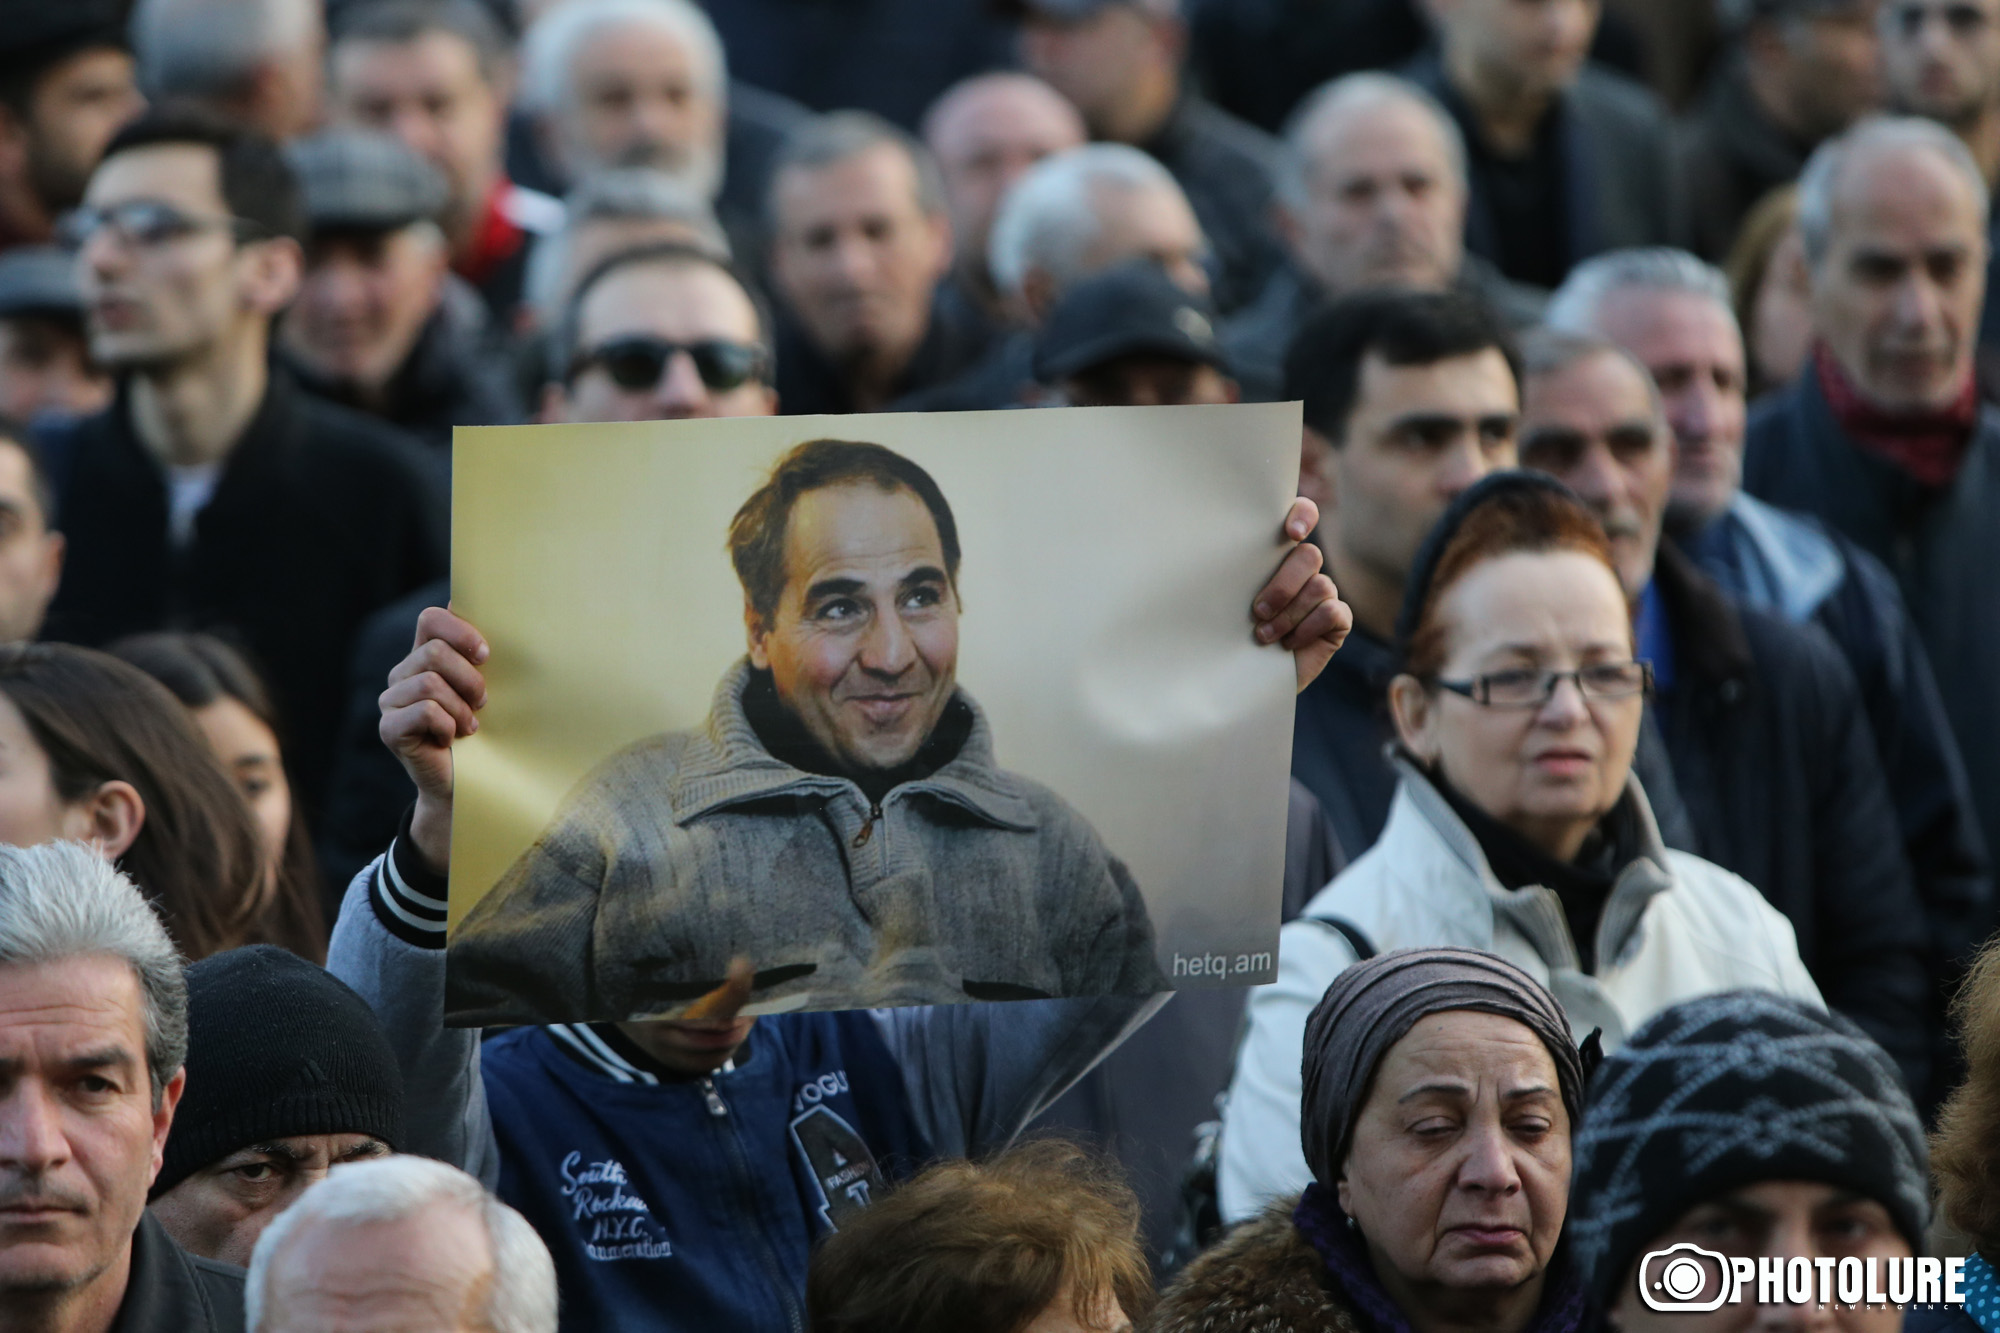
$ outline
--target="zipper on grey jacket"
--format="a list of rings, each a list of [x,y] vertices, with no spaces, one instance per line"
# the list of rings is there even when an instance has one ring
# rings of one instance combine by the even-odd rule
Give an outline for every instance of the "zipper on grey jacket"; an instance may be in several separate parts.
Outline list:
[[[711,1077],[702,1077],[698,1082],[703,1094],[707,1108],[711,1116],[719,1118],[728,1116],[728,1107],[717,1090]]]
[[[883,812],[880,804],[876,803],[871,806],[866,820],[851,842],[852,847],[859,848],[867,844],[871,838],[876,822],[882,818]]]

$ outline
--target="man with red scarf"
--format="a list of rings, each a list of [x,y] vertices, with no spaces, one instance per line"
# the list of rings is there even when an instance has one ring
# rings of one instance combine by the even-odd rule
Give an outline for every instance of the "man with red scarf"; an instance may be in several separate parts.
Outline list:
[[[1979,404],[1974,381],[1974,358],[1988,257],[1986,180],[1958,138],[1929,120],[1881,117],[1865,120],[1817,150],[1800,179],[1800,227],[1809,269],[1816,348],[1795,383],[1757,407],[1748,429],[1744,488],[1777,506],[1815,514],[1886,563],[1896,576],[1931,657],[1947,714],[1957,734],[1986,843],[2000,847],[2000,410]]]

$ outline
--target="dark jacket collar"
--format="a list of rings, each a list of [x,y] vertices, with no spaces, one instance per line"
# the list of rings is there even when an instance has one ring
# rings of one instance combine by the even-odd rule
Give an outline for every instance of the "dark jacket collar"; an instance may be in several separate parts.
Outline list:
[[[1364,689],[1371,697],[1386,697],[1386,689],[1402,668],[1400,656],[1392,643],[1357,625],[1351,631],[1340,652],[1335,655],[1324,674],[1340,681],[1344,687]]]
[[[1334,1192],[1316,1182],[1307,1187],[1293,1210],[1293,1222],[1300,1235],[1324,1261],[1328,1274],[1348,1298],[1351,1308],[1379,1333],[1410,1333],[1412,1323],[1389,1295],[1377,1275],[1364,1238],[1341,1210]],[[1558,1248],[1546,1272],[1542,1299],[1525,1333],[1579,1333],[1587,1314],[1585,1294],[1563,1249]]]
[[[1167,116],[1146,143],[1138,146],[1144,151],[1166,163],[1184,151],[1198,132],[1198,96],[1183,86]]]
[[[970,304],[947,294],[948,282],[941,282],[933,295],[926,334],[889,394],[891,402],[915,391],[946,381],[978,360],[993,338],[993,330]],[[840,370],[814,345],[798,321],[788,315],[780,315],[777,358],[781,410],[789,415],[853,412],[852,394]]]
[[[1760,178],[1779,180],[1796,177],[1811,147],[1798,144],[1773,123],[1749,88],[1746,63],[1739,52],[1718,72],[1697,113],[1714,127],[1717,145]]]
[[[410,428],[447,424],[504,424],[515,415],[515,404],[500,400],[475,357],[478,350],[494,350],[486,310],[477,293],[454,275],[448,275],[440,299],[385,388],[380,412],[362,406],[348,385],[321,376],[290,353],[280,353],[282,363],[305,391]]]
[[[275,360],[269,365],[265,392],[254,412],[224,457],[214,497],[220,501],[231,488],[230,477],[254,470],[263,459],[284,449],[295,433],[299,422],[301,392],[291,372]],[[150,465],[164,487],[164,467],[139,436],[133,418],[130,377],[120,380],[114,401],[104,419],[112,437]]]
[[[148,1211],[143,1213],[133,1238],[130,1270],[125,1295],[108,1333],[241,1333],[245,1326],[243,1269],[187,1255]]]
[[[1560,165],[1568,252],[1573,260],[1596,253],[1599,227],[1596,166],[1587,116],[1570,114],[1576,99],[1575,84],[1553,96],[1536,131],[1537,148],[1550,139]],[[1458,123],[1472,157],[1473,193],[1467,204],[1466,243],[1469,251],[1490,255],[1498,247],[1496,224],[1477,184],[1482,162],[1499,157],[1487,145],[1477,117],[1451,81],[1438,47],[1434,44],[1407,64],[1402,73],[1435,96]],[[1579,79],[1591,73],[1587,65]]]
[[[1670,541],[1662,539],[1656,557],[1654,579],[1668,623],[1677,669],[1706,686],[1750,679],[1754,673],[1754,664],[1739,608],[1728,596]]]

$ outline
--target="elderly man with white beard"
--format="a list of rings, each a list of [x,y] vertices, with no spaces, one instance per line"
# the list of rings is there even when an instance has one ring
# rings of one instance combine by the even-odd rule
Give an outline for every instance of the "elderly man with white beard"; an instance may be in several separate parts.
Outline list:
[[[521,39],[518,108],[528,117],[541,163],[566,190],[607,169],[636,167],[656,171],[714,206],[738,256],[748,260],[761,249],[763,202],[771,171],[787,135],[810,119],[807,110],[787,98],[730,79],[725,49],[709,16],[691,0],[571,0],[545,7]]]

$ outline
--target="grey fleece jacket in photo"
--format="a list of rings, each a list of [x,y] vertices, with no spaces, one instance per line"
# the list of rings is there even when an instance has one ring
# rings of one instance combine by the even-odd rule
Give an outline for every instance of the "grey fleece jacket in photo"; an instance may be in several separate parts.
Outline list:
[[[724,674],[705,727],[642,739],[598,766],[568,797],[550,826],[452,932],[447,1002],[452,1023],[490,1025],[672,1016],[723,981],[733,957],[748,956],[756,972],[754,1003],[763,1009],[846,1008],[1100,994],[1148,995],[1166,988],[1145,903],[1128,871],[1080,814],[1051,789],[996,766],[988,720],[962,689],[954,697],[971,711],[971,730],[956,755],[928,776],[903,782],[874,803],[848,778],[807,772],[771,755],[744,712],[743,695],[752,673],[746,658]]]
[[[978,1156],[1004,1146],[1172,997],[1164,994],[887,1009],[870,1014],[898,1066],[916,1127],[940,1157]],[[328,969],[368,1001],[389,1035],[405,1080],[407,1137],[402,1150],[454,1163],[493,1186],[499,1175],[498,1151],[479,1070],[479,1030],[444,1026],[445,957],[442,900],[414,884],[419,878],[401,841],[357,876],[347,891],[329,948]]]

